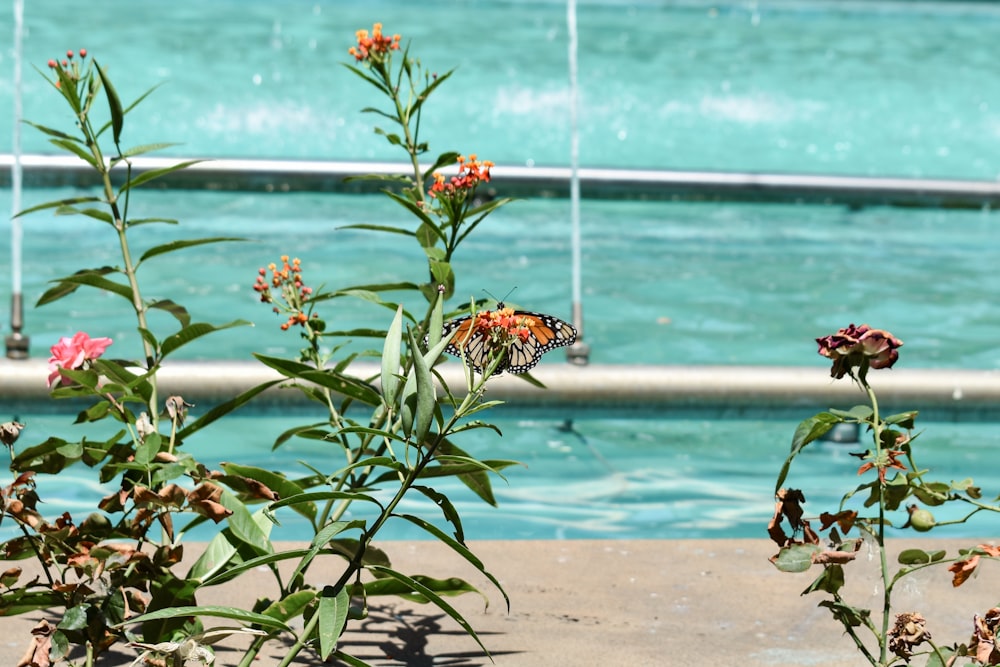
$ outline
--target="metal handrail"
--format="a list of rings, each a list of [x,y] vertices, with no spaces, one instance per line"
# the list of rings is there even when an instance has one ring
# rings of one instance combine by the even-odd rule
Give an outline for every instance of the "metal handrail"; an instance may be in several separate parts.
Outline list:
[[[914,207],[972,209],[990,208],[1000,204],[1000,183],[995,181],[740,172],[579,168],[581,196],[588,198],[684,201],[724,201],[837,204],[855,206],[878,205]],[[409,172],[408,164],[381,162],[243,159],[210,159],[151,182],[165,188],[277,192],[310,191],[363,193],[379,191],[386,184],[369,180],[348,180],[355,176],[374,174],[388,176]],[[494,193],[505,196],[569,197],[571,172],[570,167],[532,167],[501,165],[494,168],[490,186]],[[95,172],[76,156],[23,155],[21,159],[25,187],[95,186]],[[146,157],[132,159],[134,173],[167,167],[189,158]],[[13,156],[0,153],[0,186],[7,186]]]
[[[866,401],[866,395],[848,380],[832,381],[825,366],[793,367],[730,366],[576,365],[551,361],[539,365],[531,374],[547,386],[544,390],[507,374],[489,380],[488,397],[504,401],[521,415],[535,411],[562,419],[627,415],[648,417],[695,416],[702,418],[784,418],[801,419],[821,409],[846,408]],[[953,369],[892,369],[871,378],[879,393],[880,407],[887,411],[920,410],[921,419],[994,421],[1000,418],[1000,371]],[[160,395],[178,395],[204,409],[267,381],[281,378],[272,370],[254,361],[169,361],[158,372]],[[0,358],[0,401],[9,410],[36,411],[41,404],[56,408],[64,402],[45,402],[49,395],[45,380],[49,370],[43,358],[15,361]],[[272,388],[260,396],[262,403],[286,407],[309,404],[300,392]],[[451,361],[436,367],[454,393],[466,385],[461,364]],[[375,363],[356,363],[348,371],[360,378],[377,378],[381,370]]]

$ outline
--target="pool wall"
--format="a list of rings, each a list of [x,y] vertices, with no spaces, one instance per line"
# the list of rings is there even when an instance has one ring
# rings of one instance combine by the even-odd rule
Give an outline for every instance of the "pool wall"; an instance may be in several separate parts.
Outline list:
[[[1000,184],[996,181],[745,172],[580,168],[577,173],[582,198],[688,201],[716,201],[841,204],[853,206],[894,206],[978,209],[995,207],[1000,201]],[[375,174],[390,176],[408,172],[411,167],[403,163],[348,161],[235,159],[209,159],[161,178],[156,182],[164,188],[277,192],[335,192],[364,193],[377,192],[387,184],[376,180],[349,180],[353,177]],[[490,186],[490,195],[522,197],[569,197],[572,171],[569,167],[530,167],[506,165],[498,167]],[[92,169],[75,156],[37,155],[22,155],[20,161],[26,187],[84,187],[100,185]],[[131,160],[134,175],[195,159],[138,157]],[[0,187],[9,187],[15,159],[11,154],[0,154]]]

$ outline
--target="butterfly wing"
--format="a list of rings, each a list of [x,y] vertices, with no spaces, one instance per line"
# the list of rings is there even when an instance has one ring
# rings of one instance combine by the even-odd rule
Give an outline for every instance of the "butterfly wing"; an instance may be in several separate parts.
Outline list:
[[[550,315],[526,311],[516,311],[515,316],[522,319],[523,324],[528,330],[530,335],[525,339],[516,339],[509,349],[505,367],[511,374],[521,374],[527,372],[537,364],[543,354],[555,348],[571,345],[576,340],[577,332],[573,326],[566,322]]]
[[[514,375],[527,372],[537,364],[544,353],[556,348],[570,345],[576,340],[577,331],[571,324],[552,316],[528,311],[515,311],[514,315],[530,333],[525,339],[516,338],[508,348],[506,357],[494,371],[498,374],[506,370]],[[490,364],[493,342],[488,331],[474,330],[474,317],[465,317],[444,323],[442,338],[452,337],[444,352],[464,359],[479,373]]]
[[[474,318],[467,317],[449,321],[444,324],[442,338],[450,337],[450,341],[445,348],[445,352],[460,358],[466,358],[475,371],[482,373],[489,362],[490,346],[490,339],[486,332],[473,330]]]

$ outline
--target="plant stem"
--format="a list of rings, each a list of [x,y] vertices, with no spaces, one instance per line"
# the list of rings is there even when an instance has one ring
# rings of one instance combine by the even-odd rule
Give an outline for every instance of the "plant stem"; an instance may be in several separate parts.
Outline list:
[[[877,637],[880,651],[880,665],[886,665],[888,644],[887,639],[891,613],[891,600],[892,584],[889,577],[888,561],[885,546],[885,486],[883,469],[879,469],[878,502],[878,510],[879,514],[877,530],[877,540],[879,551],[881,573],[883,589],[882,625],[881,632]],[[876,450],[876,461],[881,461],[883,424],[880,418],[877,396],[867,381],[864,373],[867,369],[867,359],[859,375],[859,379],[870,400],[872,411],[873,436]]]

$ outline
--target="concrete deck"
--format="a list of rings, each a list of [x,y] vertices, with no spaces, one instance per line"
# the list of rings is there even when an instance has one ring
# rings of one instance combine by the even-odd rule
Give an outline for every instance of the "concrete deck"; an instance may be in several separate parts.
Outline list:
[[[511,611],[507,613],[501,596],[462,559],[435,542],[393,542],[384,544],[396,568],[406,573],[464,577],[488,595],[491,603],[485,611],[480,597],[469,595],[448,600],[466,616],[494,657],[492,664],[468,635],[437,608],[395,600],[372,601],[370,620],[344,637],[343,649],[375,666],[419,666],[432,665],[521,667],[707,665],[840,667],[865,663],[826,609],[816,608],[823,595],[799,596],[819,571],[796,575],[780,573],[766,560],[776,549],[767,539],[738,540],[478,542],[471,546],[511,596]],[[895,611],[920,611],[928,620],[928,628],[939,645],[969,641],[974,613],[982,614],[997,603],[1000,565],[982,563],[978,576],[956,590],[945,567],[924,570],[899,587]],[[876,570],[863,551],[861,559],[847,566],[849,602],[878,608]],[[248,605],[259,595],[269,594],[269,577],[245,578],[202,595],[205,604]],[[0,651],[0,665],[16,665],[29,641],[28,631],[40,614],[4,619]],[[919,540],[892,541],[890,552],[912,547],[947,549],[949,554],[987,540]],[[274,641],[255,665],[274,667],[286,648]],[[241,653],[225,646],[217,652],[216,666],[236,665]],[[135,656],[119,652],[98,663],[103,666],[128,666]],[[302,655],[294,665],[320,665],[314,656]],[[322,565],[312,573],[318,584],[325,578]],[[327,562],[325,575],[335,577],[335,562]]]

